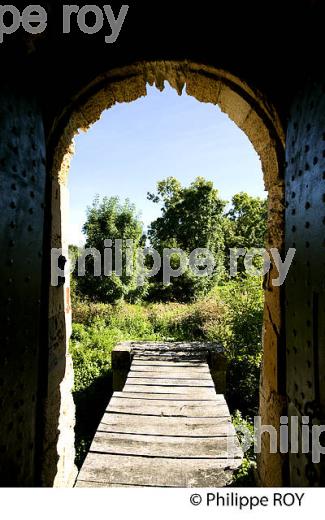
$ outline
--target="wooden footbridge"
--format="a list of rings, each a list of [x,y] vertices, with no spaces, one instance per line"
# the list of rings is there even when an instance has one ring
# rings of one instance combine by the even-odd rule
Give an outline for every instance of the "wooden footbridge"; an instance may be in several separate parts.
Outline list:
[[[223,395],[225,380],[225,360],[221,348],[212,343],[131,343],[119,344],[113,352],[112,359],[114,386],[115,391],[100,423],[76,483],[76,487],[119,487],[123,486],[184,487],[217,487],[227,485],[231,480],[233,471],[240,466],[243,455],[230,417],[229,410]]]

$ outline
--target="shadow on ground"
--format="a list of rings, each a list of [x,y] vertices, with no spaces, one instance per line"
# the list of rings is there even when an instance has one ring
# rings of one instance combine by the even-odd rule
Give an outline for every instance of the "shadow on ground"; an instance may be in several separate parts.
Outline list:
[[[75,462],[79,470],[80,469],[86,456],[100,421],[111,397],[113,392],[112,387],[112,372],[110,369],[105,375],[93,381],[91,385],[84,389],[73,393],[76,410],[75,442],[76,452],[76,457]]]

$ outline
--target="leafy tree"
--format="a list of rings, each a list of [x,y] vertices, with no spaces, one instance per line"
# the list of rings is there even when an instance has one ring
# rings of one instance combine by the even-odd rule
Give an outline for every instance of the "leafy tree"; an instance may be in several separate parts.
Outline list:
[[[239,247],[264,247],[267,228],[267,199],[262,199],[258,197],[253,197],[244,192],[242,192],[233,196],[232,201],[232,206],[226,215],[229,220],[232,224],[231,230],[233,235],[229,237],[229,240],[236,241]]]
[[[220,197],[212,182],[199,177],[187,187],[183,187],[177,179],[172,176],[157,183],[157,194],[148,193],[148,199],[156,203],[162,203],[162,215],[152,223],[148,232],[148,236],[153,247],[162,255],[163,248],[180,248],[188,255],[197,248],[206,248],[212,253],[216,266],[213,276],[198,277],[189,270],[177,278],[172,278],[170,286],[163,286],[161,272],[155,277],[155,284],[151,286],[151,297],[155,299],[186,301],[194,300],[201,295],[206,294],[220,276],[223,266],[223,252],[224,248],[223,231],[223,213],[226,203]],[[171,260],[172,267],[176,269],[180,262],[175,254]]]
[[[228,269],[229,253],[229,248],[261,248],[265,247],[265,243],[267,231],[267,199],[264,200],[258,197],[253,197],[244,192],[233,195],[231,209],[226,213],[224,221],[224,235],[226,258],[226,269]],[[244,270],[243,260],[241,256],[238,260],[238,269],[242,274]],[[258,265],[261,261],[261,257],[254,262]]]
[[[77,278],[77,290],[82,294],[92,300],[108,303],[114,303],[122,299],[129,301],[135,301],[141,298],[146,291],[146,286],[137,286],[136,252],[138,247],[143,247],[145,241],[142,225],[136,212],[135,206],[127,200],[122,204],[117,197],[105,197],[101,200],[97,196],[87,212],[87,219],[83,227],[83,231],[86,236],[86,248],[95,248],[101,253],[101,276],[94,276],[94,265],[95,261],[93,256],[86,256],[86,275]],[[108,275],[104,272],[104,249],[112,251],[112,274]],[[129,247],[128,254],[133,268],[132,272],[127,270],[127,245],[126,240],[132,240],[132,249]],[[115,271],[118,255],[122,256],[122,271],[116,275]],[[104,244],[104,240],[111,240],[111,244]]]

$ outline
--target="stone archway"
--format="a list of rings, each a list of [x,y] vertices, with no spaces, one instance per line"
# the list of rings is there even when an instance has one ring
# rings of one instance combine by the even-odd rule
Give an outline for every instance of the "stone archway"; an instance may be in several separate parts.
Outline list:
[[[166,80],[180,95],[185,87],[187,93],[200,101],[218,105],[248,137],[261,159],[265,186],[269,195],[268,232],[268,246],[284,251],[284,191],[283,172],[285,135],[278,114],[261,93],[228,72],[185,61],[179,62],[161,61],[138,63],[133,65],[111,70],[97,78],[78,93],[57,119],[49,135],[48,152],[51,176],[51,247],[67,249],[66,235],[67,199],[67,180],[71,158],[73,154],[73,137],[80,130],[86,130],[100,118],[102,112],[117,103],[131,102],[146,94],[146,84],[155,85],[162,91]],[[71,486],[76,475],[73,444],[74,408],[71,391],[73,376],[72,364],[68,351],[71,321],[69,285],[67,280],[63,287],[51,287],[49,302],[49,371],[44,450],[43,481],[44,485]],[[273,287],[270,281],[278,276],[273,266],[265,283],[265,302],[263,336],[264,358],[261,380],[260,409],[263,424],[271,424],[277,428],[279,417],[285,411],[285,359],[283,343],[283,312],[281,288]],[[259,463],[260,484],[276,486],[282,484],[285,459],[279,454],[269,454],[268,441],[264,435]]]

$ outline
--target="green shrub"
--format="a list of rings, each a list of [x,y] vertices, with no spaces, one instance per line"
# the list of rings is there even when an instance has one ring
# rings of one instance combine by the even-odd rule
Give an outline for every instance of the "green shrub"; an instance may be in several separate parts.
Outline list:
[[[240,411],[236,409],[232,417],[232,421],[237,433],[240,443],[244,450],[244,458],[242,464],[235,472],[233,476],[233,480],[230,486],[237,487],[252,487],[256,486],[256,483],[254,474],[256,466],[256,455],[254,452],[254,426],[252,420],[249,418],[244,419]],[[250,443],[249,449],[245,449],[244,441]]]
[[[75,379],[74,391],[78,391],[88,386],[97,378],[102,376],[107,373],[111,366],[111,352],[116,343],[123,339],[121,332],[117,329],[107,327],[105,321],[101,318],[96,318],[91,326],[85,326],[81,324],[73,324],[73,330],[71,338],[71,345],[70,350],[73,358]]]
[[[228,367],[226,396],[231,409],[239,408],[245,415],[254,416],[258,410],[259,384],[260,367],[262,356],[262,344],[263,306],[264,299],[261,279],[253,277],[238,278],[214,289],[213,296],[224,305],[224,312],[221,320],[216,320],[209,325],[206,334],[207,339],[218,341],[224,346],[229,363]]]

